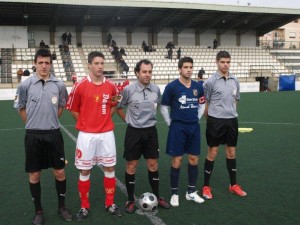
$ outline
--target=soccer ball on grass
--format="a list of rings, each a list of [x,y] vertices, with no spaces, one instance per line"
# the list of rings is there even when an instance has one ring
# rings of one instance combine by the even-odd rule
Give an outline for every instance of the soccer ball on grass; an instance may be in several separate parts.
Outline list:
[[[139,198],[138,202],[141,207],[141,209],[145,212],[152,212],[156,210],[158,205],[158,201],[156,196],[153,193],[147,192],[143,194],[139,197]]]

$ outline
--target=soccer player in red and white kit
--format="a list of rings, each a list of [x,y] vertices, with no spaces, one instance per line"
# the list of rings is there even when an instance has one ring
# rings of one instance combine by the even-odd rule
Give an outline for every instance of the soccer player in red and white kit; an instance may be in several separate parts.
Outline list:
[[[78,221],[84,220],[88,215],[90,204],[89,200],[90,182],[90,174],[93,166],[97,165],[103,168],[104,173],[105,207],[107,212],[117,216],[122,216],[121,212],[114,202],[114,198],[116,187],[115,169],[116,161],[116,150],[114,132],[113,133],[114,126],[112,116],[116,109],[117,99],[117,91],[115,86],[112,82],[105,78],[103,74],[104,70],[104,64],[105,56],[100,52],[94,51],[88,54],[88,66],[91,73],[81,81],[75,84],[69,96],[66,108],[71,111],[72,115],[76,121],[76,128],[79,132],[77,140],[75,158],[75,165],[80,171],[78,187],[81,203],[81,208],[76,216]]]

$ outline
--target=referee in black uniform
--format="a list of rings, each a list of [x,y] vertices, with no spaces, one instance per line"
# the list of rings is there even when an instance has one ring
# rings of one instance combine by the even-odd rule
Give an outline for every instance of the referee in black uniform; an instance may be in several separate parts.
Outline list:
[[[158,200],[158,206],[169,210],[170,206],[164,199],[159,196],[159,176],[158,169],[159,147],[157,130],[155,126],[156,122],[156,111],[157,107],[160,103],[161,97],[160,89],[157,85],[150,83],[152,75],[153,64],[148,59],[143,59],[137,63],[134,71],[137,77],[137,82],[128,86],[122,91],[120,101],[117,108],[117,114],[128,124],[125,137],[125,143],[124,158],[127,160],[125,176],[125,180],[128,196],[128,200],[125,206],[125,211],[132,214],[135,210],[134,196],[135,178],[135,174],[139,159],[143,155],[146,160],[148,171],[148,176],[152,191],[156,196]],[[126,115],[122,108],[127,107]]]
[[[29,175],[29,181],[30,189],[35,209],[35,213],[32,224],[37,225],[42,225],[44,221],[43,210],[41,203],[41,187],[40,183],[41,171],[43,169],[53,168],[53,172],[55,177],[55,185],[58,198],[58,214],[66,221],[72,221],[72,215],[65,206],[66,180],[64,166],[65,168],[65,162],[64,143],[62,133],[60,132],[58,118],[62,114],[67,98],[67,92],[64,83],[53,76],[50,72],[52,62],[51,53],[45,49],[41,49],[36,52],[34,60],[36,69],[36,73],[21,83],[17,90],[14,104],[14,108],[17,109],[23,121],[26,123],[25,127],[26,131],[25,140],[25,170]]]

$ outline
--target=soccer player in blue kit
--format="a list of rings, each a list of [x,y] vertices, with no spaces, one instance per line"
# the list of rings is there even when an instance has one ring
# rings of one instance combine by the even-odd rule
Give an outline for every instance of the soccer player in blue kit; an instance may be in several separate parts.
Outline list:
[[[169,127],[168,137],[167,142],[166,153],[171,156],[171,163],[170,178],[172,195],[171,197],[170,204],[174,207],[179,206],[178,183],[179,183],[180,169],[182,162],[183,155],[188,153],[188,185],[186,193],[186,199],[194,202],[201,203],[205,201],[197,194],[196,187],[196,182],[198,175],[198,157],[200,153],[201,140],[199,120],[203,114],[205,104],[203,89],[199,83],[191,79],[193,71],[193,60],[190,56],[179,59],[178,68],[180,75],[179,79],[177,79],[169,83],[165,88],[162,99],[161,106],[161,111],[165,121]]]

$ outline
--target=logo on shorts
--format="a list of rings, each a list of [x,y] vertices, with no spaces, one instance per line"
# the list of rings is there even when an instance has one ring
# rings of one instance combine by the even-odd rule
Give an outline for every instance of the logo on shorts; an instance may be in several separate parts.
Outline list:
[[[77,148],[76,151],[76,158],[80,159],[82,157],[82,153],[80,149]]]

